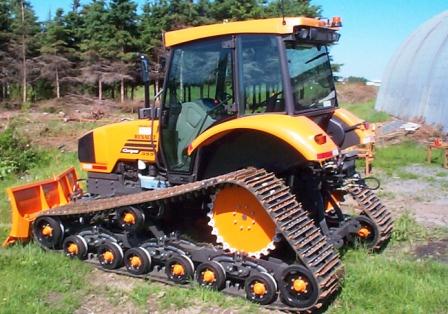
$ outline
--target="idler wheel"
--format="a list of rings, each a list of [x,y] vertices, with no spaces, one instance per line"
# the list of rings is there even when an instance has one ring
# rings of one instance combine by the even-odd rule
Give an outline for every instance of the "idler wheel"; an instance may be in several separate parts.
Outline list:
[[[245,284],[245,290],[247,299],[253,302],[263,305],[271,304],[276,300],[277,296],[277,284],[274,278],[270,275],[266,273],[258,273],[260,274],[253,275],[246,279]]]
[[[283,271],[281,276],[282,280],[280,284],[280,290],[282,302],[292,307],[296,307],[300,309],[306,309],[314,305],[318,299],[320,294],[319,286],[315,278],[311,272],[301,265],[293,265],[288,267]]]
[[[33,224],[33,230],[34,238],[42,245],[50,249],[60,249],[64,235],[64,228],[60,220],[50,217],[38,217]]]
[[[88,245],[85,239],[79,235],[71,235],[64,240],[63,245],[63,250],[65,254],[69,257],[74,258],[78,258],[82,260],[83,260],[87,258],[88,250]]]
[[[172,281],[179,284],[185,284],[193,278],[194,274],[194,265],[190,258],[185,255],[180,255],[169,258],[165,265],[165,271],[168,278]]]
[[[143,212],[139,209],[135,207],[126,207],[117,209],[118,224],[125,230],[132,231],[136,231],[140,230],[144,227],[145,221],[145,216]]]
[[[126,251],[124,255],[124,260],[125,266],[128,272],[135,275],[140,275],[145,274],[151,271],[152,261],[150,253],[146,249],[141,247],[133,248]]]
[[[98,259],[100,264],[103,268],[113,270],[111,269],[116,269],[122,266],[124,256],[122,248],[115,242],[108,241],[98,247],[97,253]]]
[[[225,288],[226,276],[225,271],[222,265],[216,262],[212,261],[210,262],[206,262],[202,263],[197,267],[196,272],[196,279],[199,284],[204,287],[210,288],[214,290],[221,290]]]
[[[354,219],[358,220],[361,225],[361,227],[358,231],[356,235],[356,239],[362,244],[366,246],[368,248],[373,248],[377,242],[378,240],[379,235],[379,231],[377,227],[372,220],[368,217],[363,215],[359,215]]]

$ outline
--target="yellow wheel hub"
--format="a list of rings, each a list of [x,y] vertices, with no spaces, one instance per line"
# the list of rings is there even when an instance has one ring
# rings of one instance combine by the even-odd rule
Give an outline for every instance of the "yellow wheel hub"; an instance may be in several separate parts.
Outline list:
[[[371,231],[366,227],[364,226],[360,228],[357,233],[359,237],[363,238],[367,238],[371,233]]]
[[[112,263],[114,259],[114,256],[112,252],[110,251],[105,251],[102,255],[104,261],[108,263]]]
[[[47,225],[42,228],[42,235],[46,236],[47,237],[51,237],[53,233],[53,228],[51,226]]]
[[[176,276],[183,276],[185,274],[185,270],[183,266],[179,264],[175,264],[171,266],[172,270],[172,274]]]
[[[125,213],[123,217],[123,221],[127,224],[135,224],[135,218],[133,214],[131,213]]]
[[[72,255],[77,255],[78,253],[78,246],[74,243],[70,243],[67,247],[67,252]]]
[[[262,296],[266,294],[267,292],[266,288],[264,284],[260,282],[256,282],[253,286],[253,292],[258,296]]]
[[[211,283],[216,281],[216,278],[214,272],[210,270],[207,270],[202,273],[203,279],[203,281],[207,283]]]
[[[130,265],[134,268],[138,268],[142,265],[142,261],[141,261],[140,257],[136,256],[132,256],[130,259]]]
[[[212,232],[217,238],[217,242],[223,244],[224,248],[233,252],[237,251],[247,253],[248,255],[258,257],[263,254],[268,254],[270,250],[274,249],[274,240],[276,233],[276,227],[270,216],[267,214],[257,199],[248,191],[242,187],[234,186],[223,188],[216,194],[212,209],[209,215],[210,219],[210,224],[213,228]]]
[[[306,293],[307,291],[307,289],[308,283],[305,281],[300,277],[297,279],[293,280],[291,288],[292,289],[296,292],[299,293]]]

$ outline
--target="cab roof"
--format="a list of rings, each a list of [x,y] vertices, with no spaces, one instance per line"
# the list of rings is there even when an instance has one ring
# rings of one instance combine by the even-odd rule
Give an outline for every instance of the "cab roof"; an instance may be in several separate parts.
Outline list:
[[[236,22],[224,22],[224,23],[208,25],[167,32],[164,35],[164,43],[165,47],[169,47],[196,40],[218,36],[226,35],[239,34],[289,34],[293,33],[293,28],[297,26],[303,26],[329,28],[325,21],[313,18],[301,17],[287,17],[285,18],[276,18],[252,20]]]

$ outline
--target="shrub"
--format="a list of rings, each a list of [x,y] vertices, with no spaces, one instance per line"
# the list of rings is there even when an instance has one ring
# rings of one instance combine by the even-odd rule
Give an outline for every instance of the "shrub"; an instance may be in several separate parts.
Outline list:
[[[11,174],[16,173],[14,174],[22,173],[34,166],[40,159],[38,151],[32,148],[29,141],[21,137],[17,132],[14,126],[12,126],[0,133],[0,180]]]

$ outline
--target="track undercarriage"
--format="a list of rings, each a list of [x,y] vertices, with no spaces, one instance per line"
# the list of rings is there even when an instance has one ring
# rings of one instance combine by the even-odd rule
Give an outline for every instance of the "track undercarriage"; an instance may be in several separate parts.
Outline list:
[[[389,238],[392,230],[392,219],[389,212],[366,186],[356,183],[345,186],[343,192],[352,196],[361,208],[361,214],[355,219],[344,218],[337,228],[330,225],[328,232],[323,232],[284,182],[271,173],[253,168],[247,168],[217,177],[182,185],[117,197],[88,200],[81,199],[66,205],[42,212],[33,224],[33,233],[38,242],[47,249],[62,250],[67,256],[96,261],[103,269],[123,273],[123,265],[129,275],[153,278],[160,281],[162,277],[171,282],[183,284],[194,279],[202,286],[238,295],[244,295],[251,301],[274,308],[298,311],[312,311],[319,308],[338,290],[344,270],[335,247],[338,239],[349,233],[365,239],[373,249],[377,249]],[[160,222],[168,208],[174,208],[174,215],[182,216],[182,205],[193,199],[211,199],[216,201],[220,194],[233,189],[240,189],[248,192],[259,204],[264,216],[269,217],[275,231],[274,239],[276,246],[262,252],[256,248],[249,254],[239,253],[223,240],[215,242],[186,239],[175,230],[161,229],[164,224]],[[235,219],[234,233],[240,232],[241,241],[245,242],[245,235],[251,236],[251,218],[256,228],[256,217],[246,212],[240,220]],[[334,206],[326,215],[340,215],[338,206]]]

